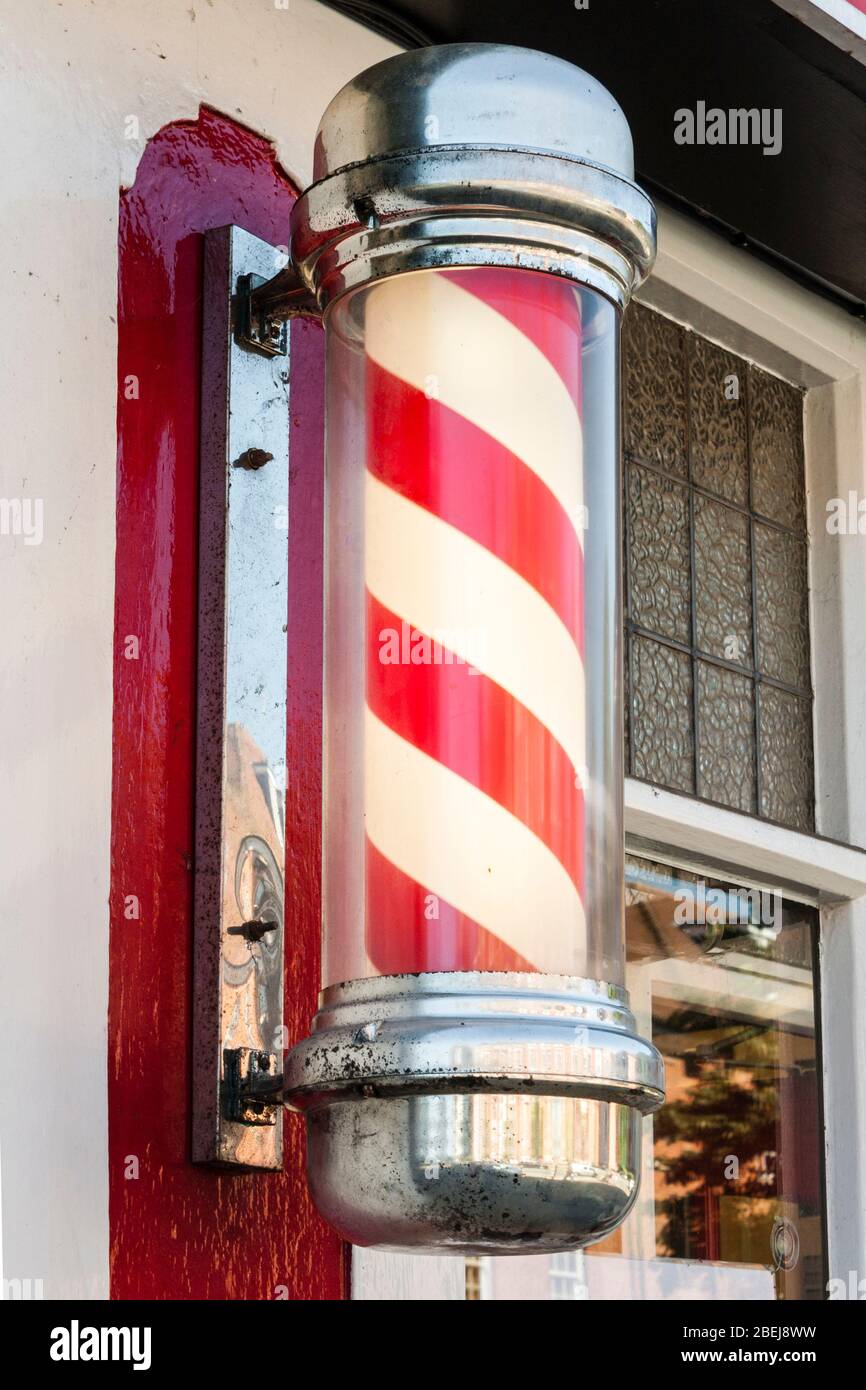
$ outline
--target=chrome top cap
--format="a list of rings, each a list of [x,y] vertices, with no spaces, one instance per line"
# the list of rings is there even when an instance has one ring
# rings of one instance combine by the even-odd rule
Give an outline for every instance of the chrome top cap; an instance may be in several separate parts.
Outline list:
[[[460,43],[413,50],[388,58],[358,75],[333,98],[320,121],[314,153],[314,180],[320,180],[344,168],[384,156],[427,147],[468,146],[529,150],[602,166],[630,181],[634,177],[632,140],[627,120],[613,97],[597,80],[565,60],[534,50],[505,45]]]

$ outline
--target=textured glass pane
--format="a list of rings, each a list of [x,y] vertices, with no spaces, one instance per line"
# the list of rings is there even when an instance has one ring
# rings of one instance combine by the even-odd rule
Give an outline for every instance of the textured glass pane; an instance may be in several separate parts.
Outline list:
[[[631,725],[631,694],[629,637],[626,631],[624,635],[623,686],[623,698],[624,702],[623,717],[624,753],[624,767],[625,775],[633,775]]]
[[[624,447],[627,455],[645,459],[683,477],[687,475],[686,418],[683,346],[683,332],[677,325],[637,305],[632,305],[625,317],[623,332]]]
[[[751,451],[752,463],[752,506],[755,512],[793,528],[805,529],[804,469],[802,443],[803,417],[803,396],[797,389],[753,367],[750,376]]]
[[[768,818],[800,830],[811,831],[814,827],[812,724],[811,701],[791,695],[774,687],[762,684],[759,691],[762,785],[762,802],[760,813]]]
[[[634,774],[643,779],[684,791],[694,791],[694,745],[693,741],[691,660],[687,655],[636,635],[632,640],[632,751]]]
[[[694,497],[695,553],[695,592],[698,646],[708,653],[748,667],[752,666],[752,633],[751,568],[748,518],[744,514],[696,493]]]
[[[754,526],[757,607],[758,667],[763,674],[804,689],[810,688],[810,678],[806,546],[793,536],[756,522]]]
[[[629,617],[631,622],[682,642],[690,641],[690,583],[688,494],[686,488],[657,473],[636,465],[629,465],[627,538],[630,572]]]
[[[625,512],[626,613],[631,634],[631,688],[626,717],[626,747],[633,775],[697,794],[716,803],[808,828],[813,823],[813,779],[809,704],[765,685],[763,713],[751,674],[753,670],[807,694],[811,691],[803,440],[803,392],[641,306],[632,306],[625,318],[623,341],[624,442],[629,463]],[[755,718],[768,737],[762,760],[768,784],[759,803]],[[642,629],[697,650],[690,656],[633,631]],[[698,651],[742,669],[742,673],[696,657]],[[695,731],[693,693],[699,708]]]
[[[699,795],[705,799],[751,813],[756,811],[756,789],[753,688],[751,679],[701,660],[697,664],[699,748]]]
[[[687,338],[689,365],[689,412],[692,479],[694,483],[743,506],[748,506],[749,493],[746,406],[747,384],[747,366],[743,361],[697,335],[689,334]]]

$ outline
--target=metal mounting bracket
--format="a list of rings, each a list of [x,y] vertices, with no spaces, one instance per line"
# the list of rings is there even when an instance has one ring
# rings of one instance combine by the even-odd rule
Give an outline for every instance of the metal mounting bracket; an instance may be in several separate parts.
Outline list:
[[[237,339],[240,345],[269,356],[287,355],[288,349],[288,322],[295,317],[321,318],[321,311],[312,294],[300,280],[293,266],[289,264],[269,278],[254,274],[244,274],[238,279],[236,312],[237,324]]]
[[[242,336],[249,323],[245,286],[269,283],[283,253],[238,227],[226,227],[205,234],[202,370],[194,973],[193,1160],[223,1166],[265,1169],[282,1168],[282,1106],[247,1093],[267,1077],[282,1073],[286,1042],[283,1016],[289,465],[289,361],[272,346],[250,344]]]
[[[223,1113],[227,1119],[240,1124],[255,1126],[276,1125],[282,1100],[283,1074],[277,1070],[279,1059],[275,1054],[242,1048],[224,1050],[222,1094]]]

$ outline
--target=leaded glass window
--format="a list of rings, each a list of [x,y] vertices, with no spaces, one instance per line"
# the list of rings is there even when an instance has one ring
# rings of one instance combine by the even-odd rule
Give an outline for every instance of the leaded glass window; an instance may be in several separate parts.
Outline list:
[[[639,304],[626,314],[623,337],[623,388],[626,734],[627,767],[633,776],[805,831],[815,829],[802,391]]]

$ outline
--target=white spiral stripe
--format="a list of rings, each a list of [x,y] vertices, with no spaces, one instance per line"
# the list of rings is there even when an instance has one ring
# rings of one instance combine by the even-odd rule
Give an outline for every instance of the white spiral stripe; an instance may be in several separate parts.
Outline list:
[[[489,550],[366,473],[366,584],[373,596],[391,612],[442,644],[494,681],[529,710],[557,738],[577,771],[585,762],[585,731],[583,699],[584,673],[580,654],[562,620],[533,587]]]
[[[583,905],[572,881],[554,854],[521,822],[483,792],[393,732],[366,707],[365,714],[366,834],[382,855],[413,880],[478,923],[543,972],[580,974],[584,966],[586,933]]]
[[[515,454],[546,484],[565,510],[581,541],[586,522],[583,506],[583,457],[581,421],[576,405],[557,371],[536,345],[504,316],[444,276],[433,273],[398,276],[377,284],[366,305],[366,354],[397,378],[441,401]]]

